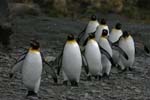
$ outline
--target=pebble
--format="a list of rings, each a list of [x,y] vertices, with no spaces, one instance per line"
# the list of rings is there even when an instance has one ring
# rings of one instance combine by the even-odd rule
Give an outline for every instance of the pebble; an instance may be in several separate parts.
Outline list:
[[[135,92],[137,93],[141,93],[141,90],[137,88],[135,88]]]
[[[104,90],[111,90],[111,88],[106,86],[107,87],[103,87]]]
[[[45,59],[45,61],[50,62],[55,60],[57,58],[53,56],[46,56]]]

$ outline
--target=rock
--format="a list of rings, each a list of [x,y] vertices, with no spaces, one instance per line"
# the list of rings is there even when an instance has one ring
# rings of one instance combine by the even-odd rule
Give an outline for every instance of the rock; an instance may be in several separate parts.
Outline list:
[[[119,86],[115,87],[118,89],[121,89],[121,87]]]
[[[86,92],[84,95],[84,98],[88,98],[89,96],[88,92],[87,94]]]
[[[57,58],[53,56],[47,56],[43,59],[45,59],[45,61],[50,62],[55,60]]]
[[[55,10],[56,9],[58,12],[63,13],[67,13],[67,5],[66,0],[54,0],[53,6]]]
[[[111,88],[107,86],[103,87],[104,90],[111,90]]]
[[[111,0],[110,3],[111,3],[110,6],[113,12],[118,13],[120,13],[123,9],[123,0]]]
[[[128,79],[135,80],[135,76],[134,78],[133,74],[127,74],[127,76],[126,76]]]
[[[18,16],[31,15],[36,16],[41,14],[41,11],[38,5],[34,4],[30,3],[32,4],[18,3],[12,3],[9,5],[11,9],[10,8],[10,12],[11,18],[12,18],[16,16]]]
[[[102,86],[106,86],[106,83],[102,82],[101,83]]]
[[[141,93],[141,90],[137,88],[135,88],[135,92],[139,94]]]

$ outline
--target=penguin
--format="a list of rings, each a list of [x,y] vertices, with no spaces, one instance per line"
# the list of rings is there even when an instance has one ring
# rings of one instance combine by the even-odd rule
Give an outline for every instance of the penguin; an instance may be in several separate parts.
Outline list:
[[[133,66],[135,58],[135,44],[133,39],[129,32],[125,31],[123,31],[123,34],[120,38],[118,42],[119,47],[128,55],[128,59],[126,59],[121,55],[120,54],[120,58],[118,63],[122,71],[125,71],[128,67],[130,71],[131,70],[133,69]]]
[[[87,62],[88,70],[88,74],[87,72],[88,76],[88,80],[91,80],[91,76],[95,76],[97,79],[99,76],[99,81],[102,76],[102,67],[101,58],[101,54],[98,43],[97,42],[95,39],[95,35],[94,34],[90,34],[87,40],[87,42],[85,46],[85,50],[84,53],[85,59]]]
[[[12,78],[14,74],[17,70],[21,70],[22,72],[22,79],[24,84],[28,90],[27,98],[28,97],[38,97],[37,94],[39,90],[40,85],[41,77],[43,66],[43,61],[48,65],[49,65],[44,59],[40,51],[40,46],[39,42],[38,42],[35,40],[31,40],[30,46],[31,46],[28,51],[27,51],[18,59],[16,63],[12,69],[10,73],[10,78]],[[57,77],[54,71],[55,70],[51,70],[53,71],[53,75],[52,75],[55,82],[57,82]]]
[[[108,40],[112,43],[114,43],[119,40],[119,39],[122,35],[123,33],[121,27],[122,29],[122,24],[121,23],[117,23],[115,26],[115,28],[113,28],[108,38]]]
[[[121,37],[123,33],[121,29],[122,26],[121,23],[117,23],[115,26],[115,28],[113,28],[108,38],[109,42],[112,44],[118,41],[120,37]],[[113,55],[112,56],[113,60],[115,64],[116,67],[119,60],[119,51],[115,49],[112,48]]]
[[[62,66],[62,71],[63,77],[64,79],[63,84],[67,85],[69,80],[71,84],[71,86],[78,86],[79,80],[80,82],[80,78],[82,63],[82,58],[79,46],[76,40],[75,39],[73,34],[69,34],[71,35],[68,35],[67,40],[65,44],[62,52],[58,58],[60,59],[58,60],[61,60],[59,64],[60,64],[57,72],[58,72],[59,75],[60,69]]]
[[[105,19],[103,18],[102,18],[99,25],[96,30],[95,35],[97,43],[98,42],[101,36],[103,28],[104,30],[105,28],[108,32],[107,36],[108,35],[109,37],[109,29]]]
[[[145,45],[144,46],[144,51],[148,54],[150,54],[150,52],[149,48]]]
[[[102,34],[98,42],[100,46],[101,51],[103,49],[109,53],[107,54],[111,55],[109,56],[112,57],[112,49],[110,45],[108,40],[107,39],[108,34],[108,30],[104,29],[102,30]],[[102,54],[102,58],[101,56],[102,61],[100,62],[102,62],[103,70],[103,76],[105,76],[109,77],[111,69],[112,63],[113,62],[109,60],[105,54]]]
[[[91,33],[95,32],[97,27],[99,24],[99,23],[96,16],[94,14],[93,16],[92,14],[91,19],[87,25],[82,32],[78,35],[77,42],[82,45],[83,45],[83,44],[88,37],[89,33]]]

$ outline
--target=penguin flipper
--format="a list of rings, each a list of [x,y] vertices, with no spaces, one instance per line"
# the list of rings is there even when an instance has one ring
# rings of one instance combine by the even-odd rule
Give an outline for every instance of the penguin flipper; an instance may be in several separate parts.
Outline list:
[[[128,56],[125,52],[125,51],[121,49],[123,48],[119,48],[121,47],[114,45],[116,46],[112,46],[113,49],[118,50],[120,54],[122,54],[128,61]]]
[[[84,47],[87,43],[88,41],[88,39],[87,37],[83,44]]]
[[[108,39],[107,39],[111,47],[112,47],[113,43]],[[115,46],[115,43],[114,44]],[[117,43],[116,42],[116,44],[117,44]]]
[[[11,70],[10,74],[10,78],[12,78],[14,73],[17,71],[22,69],[22,65],[27,53],[29,52],[26,52],[22,54],[21,55],[16,61]]]
[[[81,39],[84,35],[87,27],[87,25],[86,25],[83,31],[80,32],[77,38],[77,42],[79,43]]]
[[[45,69],[46,74],[50,73],[55,83],[57,83],[57,76],[53,67],[52,68],[53,62],[47,63],[49,62],[45,61],[43,54],[41,52],[42,60],[43,61],[45,65],[48,65],[46,66],[42,67]],[[48,69],[47,67],[48,66]],[[50,69],[50,70],[49,71],[49,69]],[[49,77],[48,76],[48,78],[49,78]]]
[[[87,43],[89,38],[87,37],[83,44],[84,47]],[[88,34],[88,35],[91,34],[95,36],[95,33],[96,31],[93,32]]]
[[[87,75],[89,72],[89,70],[86,58],[82,55],[82,65],[84,68]]]
[[[22,65],[24,60],[22,60],[18,62],[12,67],[10,74],[9,73],[10,78],[12,78],[15,72],[22,69]]]
[[[112,45],[110,46],[118,46],[120,39],[121,41],[122,36],[120,36],[120,37],[117,41],[113,43],[110,41],[108,42]]]
[[[144,51],[149,54],[150,52],[149,48],[145,45],[144,46]]]
[[[42,67],[45,69],[46,74],[50,73],[55,83],[57,83],[57,76],[53,67],[52,68],[53,63],[51,61],[50,65],[48,62],[44,61],[45,65],[47,65],[48,67],[47,69],[46,66]],[[50,69],[50,70],[49,71],[49,69]]]
[[[61,74],[60,73],[60,72],[62,65],[62,58],[63,52],[61,52],[61,54],[56,58],[57,66],[58,64],[57,75]]]
[[[113,66],[115,65],[113,60],[110,54],[104,49],[100,46],[99,45],[100,49],[100,52],[106,56],[109,60]]]

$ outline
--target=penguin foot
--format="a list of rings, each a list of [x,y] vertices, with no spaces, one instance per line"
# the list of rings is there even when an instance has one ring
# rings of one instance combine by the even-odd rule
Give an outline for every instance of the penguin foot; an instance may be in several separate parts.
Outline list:
[[[90,74],[87,78],[88,81],[91,81],[92,80]]]
[[[99,75],[95,75],[97,76],[94,76],[96,80],[101,80],[101,76]]]
[[[28,91],[27,97],[30,96],[38,96],[36,95],[38,94],[33,91]]]
[[[101,80],[102,76],[99,75],[98,78],[99,82]]]
[[[27,99],[34,100],[38,100],[39,99],[37,93],[36,93],[33,91],[28,91],[28,94],[26,95]]]
[[[130,67],[129,68],[128,67],[129,71],[133,71],[134,69]]]
[[[103,76],[105,79],[109,79],[109,75],[105,73],[104,72]]]
[[[67,86],[68,85],[68,81],[63,81],[63,85]]]
[[[53,78],[55,84],[56,83],[58,82],[57,78]]]
[[[78,87],[78,83],[75,81],[71,81],[71,86],[75,86]]]
[[[98,77],[97,74],[96,76],[94,76],[97,81]]]

